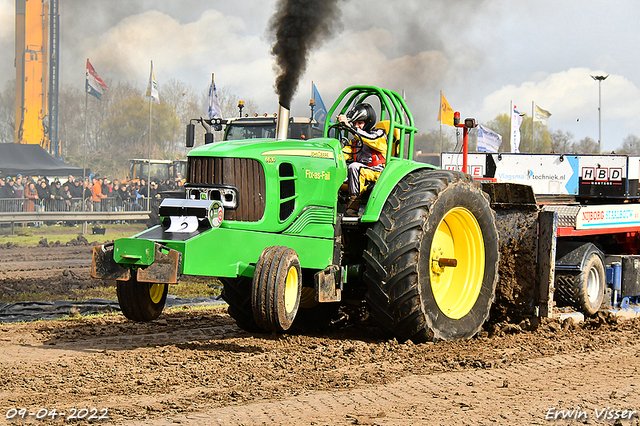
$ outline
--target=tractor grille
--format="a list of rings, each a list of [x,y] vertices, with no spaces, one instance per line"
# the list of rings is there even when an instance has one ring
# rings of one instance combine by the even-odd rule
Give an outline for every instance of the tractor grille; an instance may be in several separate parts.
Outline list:
[[[259,221],[263,217],[265,209],[265,175],[261,163],[254,159],[234,158],[200,157],[188,157],[187,182],[193,184],[218,184],[235,186],[238,190],[238,207],[234,210],[225,210],[225,220],[231,220],[251,222]]]

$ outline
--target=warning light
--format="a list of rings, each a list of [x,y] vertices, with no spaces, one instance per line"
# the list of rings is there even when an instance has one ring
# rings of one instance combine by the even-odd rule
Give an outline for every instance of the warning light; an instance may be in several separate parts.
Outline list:
[[[453,122],[454,126],[458,126],[460,123],[460,112],[456,112],[458,111],[454,112],[454,120]]]

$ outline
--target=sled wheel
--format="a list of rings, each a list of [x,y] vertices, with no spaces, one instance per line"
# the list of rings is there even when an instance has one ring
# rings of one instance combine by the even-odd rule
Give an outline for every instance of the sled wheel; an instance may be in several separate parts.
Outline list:
[[[158,318],[164,308],[168,292],[168,284],[161,284],[138,282],[136,278],[136,271],[132,270],[130,279],[126,281],[117,281],[117,295],[120,308],[125,317],[133,321],[144,322],[153,320]]]
[[[364,254],[367,265],[364,277],[368,287],[367,300],[371,308],[371,317],[381,328],[402,340],[412,339],[415,343],[436,340],[451,340],[472,337],[479,331],[487,318],[494,298],[499,260],[498,235],[493,212],[487,198],[478,185],[466,174],[441,170],[418,170],[408,175],[400,181],[385,203],[378,222],[367,231],[368,247]]]
[[[264,249],[257,263],[252,283],[252,307],[254,319],[258,326],[266,330],[279,332],[289,330],[296,316],[299,307],[301,296],[301,270],[297,253],[292,249],[282,246],[272,246]]]
[[[251,304],[251,292],[252,282],[250,278],[242,277],[236,278],[219,278],[223,284],[222,298],[228,303],[228,314],[235,320],[237,325],[242,329],[249,332],[264,332],[264,330],[260,329],[254,319]]]
[[[596,252],[592,252],[587,257],[582,270],[579,275],[558,275],[556,282],[556,287],[557,303],[562,306],[570,306],[588,316],[592,316],[596,314],[600,308],[604,299],[605,283],[605,268],[601,256]]]
[[[605,268],[601,258],[598,254],[592,253],[588,258],[585,269],[577,278],[574,282],[576,286],[575,289],[576,300],[578,304],[577,308],[586,315],[595,315],[601,307],[604,296],[605,284]]]

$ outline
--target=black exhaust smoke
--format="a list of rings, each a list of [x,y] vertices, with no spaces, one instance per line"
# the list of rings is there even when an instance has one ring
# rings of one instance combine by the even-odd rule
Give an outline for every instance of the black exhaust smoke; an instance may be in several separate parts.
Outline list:
[[[290,110],[291,101],[297,89],[300,78],[305,71],[309,52],[326,40],[330,38],[335,28],[340,26],[338,3],[342,0],[277,0],[275,13],[270,19],[268,27],[274,41],[270,52],[275,56],[278,75],[275,86],[279,99],[279,104]]]

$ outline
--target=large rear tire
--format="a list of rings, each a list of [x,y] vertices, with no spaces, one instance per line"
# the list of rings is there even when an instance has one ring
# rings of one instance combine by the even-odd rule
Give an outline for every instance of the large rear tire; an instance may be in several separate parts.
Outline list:
[[[117,295],[120,308],[125,317],[132,321],[143,322],[151,321],[159,317],[163,310],[165,305],[168,292],[168,284],[156,284],[152,283],[138,282],[136,278],[136,272],[132,270],[130,279],[126,281],[117,281]]]
[[[384,206],[378,222],[367,231],[368,247],[364,254],[367,265],[364,277],[368,287],[367,300],[370,306],[372,319],[382,328],[402,341],[410,339],[416,342],[470,338],[478,332],[488,317],[498,278],[499,249],[495,217],[486,195],[468,175],[451,171],[418,170],[403,178],[391,193]]]
[[[288,330],[293,323],[299,308],[302,287],[300,263],[296,252],[292,249],[282,246],[272,246],[264,249],[256,266],[252,283],[252,309],[255,322],[259,327],[268,331],[282,332]]]

